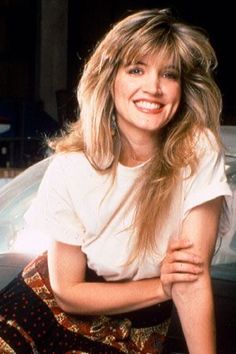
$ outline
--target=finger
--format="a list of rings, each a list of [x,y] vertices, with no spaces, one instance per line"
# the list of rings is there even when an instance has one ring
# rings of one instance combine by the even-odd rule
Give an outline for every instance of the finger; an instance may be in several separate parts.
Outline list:
[[[193,265],[188,263],[180,262],[176,262],[171,264],[169,269],[170,271],[170,273],[178,273],[195,274],[200,274],[203,272],[203,268],[201,266],[197,265]]]
[[[161,273],[162,275],[179,273],[194,274],[201,274],[203,271],[203,267],[199,265],[194,265],[189,263],[179,262],[175,262],[173,263],[167,263],[163,265],[161,269]]]
[[[182,250],[178,250],[180,251],[174,251],[171,253],[169,253],[167,257],[169,262],[182,262],[194,264],[203,264],[203,262],[202,258],[198,255],[191,252],[186,251]]]
[[[197,280],[198,280],[199,276],[196,274],[176,273],[172,273],[174,274],[167,274],[164,276],[163,276],[161,280],[164,286],[165,286],[176,283],[189,282],[193,282]]]
[[[182,249],[186,249],[192,247],[193,245],[193,244],[190,240],[186,239],[171,239],[168,246],[168,250],[166,250],[171,252]]]

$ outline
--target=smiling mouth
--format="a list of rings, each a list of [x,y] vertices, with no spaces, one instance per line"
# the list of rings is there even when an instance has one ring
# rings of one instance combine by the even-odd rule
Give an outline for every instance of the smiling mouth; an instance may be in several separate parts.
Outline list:
[[[139,109],[146,112],[156,112],[160,110],[160,109],[164,106],[158,103],[147,101],[141,100],[139,101],[134,101],[135,106]]]

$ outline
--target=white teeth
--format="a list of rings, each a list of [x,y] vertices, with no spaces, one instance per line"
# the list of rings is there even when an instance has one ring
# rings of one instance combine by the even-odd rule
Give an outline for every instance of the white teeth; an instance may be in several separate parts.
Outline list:
[[[138,107],[146,109],[150,109],[150,110],[154,109],[158,109],[162,106],[161,105],[153,102],[145,101],[137,101],[136,104]]]

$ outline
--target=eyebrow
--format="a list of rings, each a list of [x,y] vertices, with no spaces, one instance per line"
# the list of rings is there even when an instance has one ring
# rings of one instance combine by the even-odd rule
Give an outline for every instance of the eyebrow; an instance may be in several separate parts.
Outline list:
[[[133,62],[129,62],[125,64],[125,68],[126,67],[134,65],[138,65],[147,66],[147,63],[140,61],[135,62],[137,61]]]

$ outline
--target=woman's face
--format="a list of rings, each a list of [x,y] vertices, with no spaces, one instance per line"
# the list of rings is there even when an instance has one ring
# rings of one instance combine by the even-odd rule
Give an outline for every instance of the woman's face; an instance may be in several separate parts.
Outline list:
[[[132,136],[132,134],[151,135],[155,134],[173,118],[178,108],[181,97],[181,89],[180,74],[170,58],[164,59],[155,55],[145,57],[139,62],[135,64],[120,67],[118,71],[114,84],[114,89],[113,94],[117,120],[120,131],[127,137]]]

